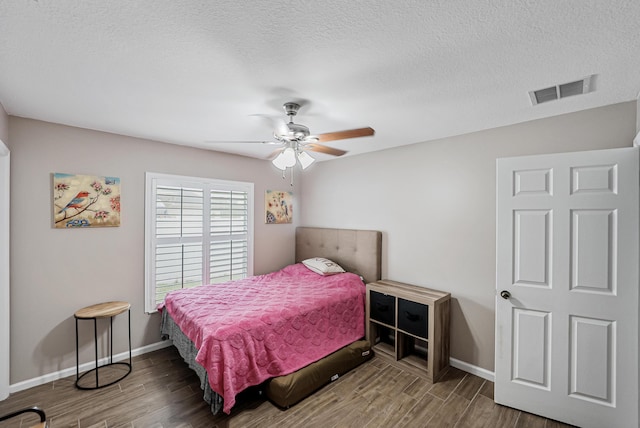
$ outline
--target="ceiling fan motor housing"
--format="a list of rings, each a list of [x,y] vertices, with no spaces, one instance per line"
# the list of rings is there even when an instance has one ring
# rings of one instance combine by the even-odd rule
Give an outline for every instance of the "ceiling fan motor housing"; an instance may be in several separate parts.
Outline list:
[[[308,127],[304,125],[294,123],[293,118],[297,113],[300,107],[300,103],[292,102],[283,103],[283,109],[289,118],[289,122],[274,132],[274,138],[284,144],[285,149],[280,149],[280,153],[287,149],[299,154],[306,150],[328,154],[335,156],[340,156],[348,152],[331,148],[318,143],[343,139],[370,136],[374,135],[374,131],[371,127],[347,130],[338,132],[321,134],[320,136],[311,135]]]
[[[300,140],[310,135],[310,132],[307,126],[302,125],[291,122],[286,125],[288,129],[288,133],[287,137],[294,139]]]
[[[301,124],[297,124],[293,122],[293,118],[297,113],[300,107],[299,103],[292,102],[288,102],[282,105],[285,112],[289,118],[289,123],[286,124],[286,133],[279,136],[279,140],[294,141],[300,141],[310,135],[310,132],[307,126]]]
[[[288,102],[283,105],[286,115],[291,117],[296,115],[300,107],[301,106],[297,103],[293,102]]]

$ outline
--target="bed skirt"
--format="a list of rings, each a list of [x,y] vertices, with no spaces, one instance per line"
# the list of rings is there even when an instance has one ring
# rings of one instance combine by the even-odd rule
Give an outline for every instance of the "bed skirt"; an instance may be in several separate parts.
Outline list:
[[[163,337],[171,340],[181,356],[191,369],[195,371],[200,380],[200,386],[204,394],[203,399],[210,405],[211,411],[214,415],[221,411],[223,407],[223,398],[211,389],[206,370],[199,364],[195,360],[198,351],[193,343],[180,329],[171,317],[167,310],[162,310],[161,333]]]

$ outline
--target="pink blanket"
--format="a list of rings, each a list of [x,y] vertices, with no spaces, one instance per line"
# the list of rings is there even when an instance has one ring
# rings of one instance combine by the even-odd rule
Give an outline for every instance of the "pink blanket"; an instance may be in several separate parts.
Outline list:
[[[223,411],[228,414],[235,403],[235,396],[244,389],[272,377],[288,374],[322,358],[364,336],[364,312],[365,286],[358,275],[347,273],[323,277],[311,271],[301,264],[295,264],[273,273],[230,282],[173,291],[166,296],[164,306],[176,323],[199,350],[195,360],[207,370],[211,388],[225,399]]]

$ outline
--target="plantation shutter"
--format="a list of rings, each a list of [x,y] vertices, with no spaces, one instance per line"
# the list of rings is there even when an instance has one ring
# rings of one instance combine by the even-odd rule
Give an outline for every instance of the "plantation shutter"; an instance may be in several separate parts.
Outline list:
[[[247,277],[248,251],[248,192],[211,190],[210,196],[211,215],[210,234],[211,238],[209,263],[210,267],[209,283],[216,283],[243,278]]]
[[[252,247],[251,219],[253,191],[253,184],[201,179],[197,180],[147,173],[146,260],[145,290],[147,312],[152,312],[170,291],[206,284],[214,284],[244,278],[250,275]]]
[[[156,243],[155,284],[156,304],[161,302],[166,294],[172,290],[202,285],[203,233],[204,199],[204,192],[202,188],[195,188],[158,185],[156,189],[156,203],[155,228]]]

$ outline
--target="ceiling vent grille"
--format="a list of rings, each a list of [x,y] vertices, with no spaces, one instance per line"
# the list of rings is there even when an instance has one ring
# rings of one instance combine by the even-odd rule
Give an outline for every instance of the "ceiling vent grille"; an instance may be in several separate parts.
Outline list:
[[[535,105],[575,95],[585,94],[590,92],[594,89],[593,84],[595,75],[591,75],[583,79],[576,81],[557,85],[529,92],[529,94],[532,104]]]

